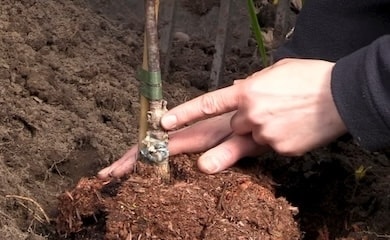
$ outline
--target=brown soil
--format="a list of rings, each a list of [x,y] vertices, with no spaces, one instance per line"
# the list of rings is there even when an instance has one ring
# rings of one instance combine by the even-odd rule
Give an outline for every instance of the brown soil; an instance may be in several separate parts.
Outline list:
[[[161,184],[148,174],[149,166],[140,164],[137,172],[119,181],[107,183],[93,178],[98,170],[116,160],[137,140],[138,102],[138,82],[135,78],[135,69],[140,65],[142,54],[143,22],[141,1],[68,0],[24,1],[4,0],[0,6],[0,183],[0,239],[235,239],[387,239],[390,233],[389,151],[370,153],[358,147],[347,137],[325,148],[311,152],[300,158],[285,158],[271,154],[258,159],[246,159],[236,167],[211,177],[200,173],[195,166],[196,155],[175,157],[171,163],[173,174],[171,184]],[[215,1],[197,1],[193,7],[185,0],[180,8],[178,31],[186,32],[191,38],[188,42],[174,41],[169,78],[165,80],[164,94],[171,107],[200,94],[206,89],[213,53],[213,20],[217,14]],[[225,83],[261,68],[253,54],[254,46],[249,38],[243,38],[246,27],[239,24],[233,24],[232,38],[226,61]],[[355,179],[360,166],[367,170],[362,178]],[[239,6],[243,1],[235,1],[237,14],[246,13]]]
[[[58,221],[57,226],[61,233],[71,233],[71,239],[95,239],[99,236],[107,239],[218,239],[222,236],[228,239],[243,239],[263,237],[265,239],[299,239],[300,233],[296,223],[293,219],[293,213],[297,213],[297,209],[290,206],[284,198],[276,198],[267,182],[262,182],[257,178],[246,173],[228,171],[214,176],[205,176],[194,168],[194,159],[185,155],[171,159],[171,163],[173,178],[170,184],[163,184],[156,178],[149,174],[151,166],[139,165],[137,174],[133,174],[123,182],[114,182],[106,183],[93,179],[82,179],[74,189],[61,195]]]

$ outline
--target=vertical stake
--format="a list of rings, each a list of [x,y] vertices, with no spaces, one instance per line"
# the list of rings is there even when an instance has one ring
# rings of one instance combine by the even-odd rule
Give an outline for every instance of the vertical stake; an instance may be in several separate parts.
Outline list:
[[[211,72],[210,76],[210,80],[208,88],[209,91],[216,90],[221,84],[221,79],[223,75],[224,71],[224,66],[226,46],[229,29],[229,18],[230,12],[231,0],[221,0],[220,3],[219,15],[218,20],[217,33],[215,45],[216,51],[214,55]]]

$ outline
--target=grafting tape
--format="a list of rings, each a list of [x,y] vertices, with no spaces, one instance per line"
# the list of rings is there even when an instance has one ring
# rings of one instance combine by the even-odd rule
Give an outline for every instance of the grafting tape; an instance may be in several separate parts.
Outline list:
[[[160,71],[156,72],[153,72],[147,71],[141,68],[139,68],[137,72],[137,77],[140,81],[141,85],[140,86],[140,93],[145,97],[150,100],[158,100],[162,99],[162,90],[161,77],[161,73]]]

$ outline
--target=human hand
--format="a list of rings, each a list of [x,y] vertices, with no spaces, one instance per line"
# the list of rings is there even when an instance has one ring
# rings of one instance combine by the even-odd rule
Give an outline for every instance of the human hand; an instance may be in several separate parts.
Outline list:
[[[198,167],[204,172],[209,174],[224,170],[232,165],[238,160],[246,156],[254,156],[260,154],[268,149],[267,147],[259,147],[252,139],[251,135],[239,135],[233,134],[230,125],[231,118],[235,112],[225,114],[204,120],[187,127],[169,133],[169,144],[168,144],[170,155],[173,156],[182,153],[197,153],[207,151],[201,155],[198,161]],[[98,173],[98,177],[102,179],[107,179],[111,177],[120,177],[131,171],[138,158],[138,145],[134,145],[129,149],[125,155],[108,167],[102,170]]]
[[[207,151],[199,158],[198,165],[201,170],[207,173],[214,173],[222,170],[232,165],[239,159],[245,156],[252,156],[263,153],[269,150],[268,145],[278,152],[285,155],[300,155],[316,147],[326,144],[347,131],[338,113],[333,101],[330,88],[330,75],[334,64],[326,61],[312,60],[287,59],[279,62],[268,68],[254,74],[238,84],[203,95],[176,107],[166,113],[163,117],[161,123],[168,131],[201,119],[206,119],[188,127],[181,129],[170,134],[169,149],[171,155],[182,153],[200,152]],[[133,146],[122,158],[97,174],[101,178],[106,178],[110,176],[118,177],[130,171],[137,158],[138,150],[137,146]]]
[[[346,128],[339,115],[332,97],[330,84],[332,71],[334,63],[318,60],[285,59],[261,71],[254,74],[238,84],[212,92],[208,93],[176,107],[166,113],[161,120],[162,126],[168,130],[179,127],[186,123],[232,111],[237,110],[231,119],[231,128],[236,135],[251,136],[254,142],[260,145],[269,145],[277,152],[283,155],[300,155],[315,148],[326,144],[345,133]]]

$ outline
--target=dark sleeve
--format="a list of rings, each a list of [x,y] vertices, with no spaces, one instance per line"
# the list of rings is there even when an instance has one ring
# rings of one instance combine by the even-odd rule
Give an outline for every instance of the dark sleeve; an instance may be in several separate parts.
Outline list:
[[[370,44],[375,40],[382,36],[390,33],[390,0],[307,0],[297,19],[295,29],[291,40],[287,42],[282,46],[273,54],[276,61],[286,57],[320,59],[334,62],[343,57],[350,54],[355,51]]]
[[[333,97],[339,112],[349,131],[362,146],[372,150],[388,147],[390,146],[390,35],[386,35],[378,39],[371,44],[337,61],[332,73],[332,80],[331,84]]]
[[[288,57],[318,59],[336,62],[332,75],[332,94],[339,112],[349,131],[362,146],[371,150],[390,147],[390,0],[327,0],[313,1],[305,1],[304,7],[298,17],[292,39],[286,43],[275,52],[274,57],[277,60]]]

